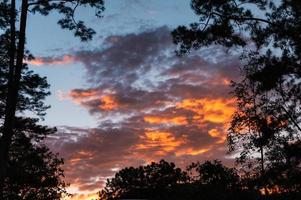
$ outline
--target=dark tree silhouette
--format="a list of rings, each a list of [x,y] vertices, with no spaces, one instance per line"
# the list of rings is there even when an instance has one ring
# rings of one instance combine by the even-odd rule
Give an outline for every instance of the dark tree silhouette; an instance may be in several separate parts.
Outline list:
[[[65,1],[61,0],[22,0],[20,9],[16,9],[16,0],[11,0],[10,3],[6,0],[0,4],[0,28],[9,34],[9,49],[8,53],[9,57],[9,70],[7,78],[7,96],[5,104],[4,121],[2,132],[0,150],[0,182],[2,182],[6,175],[10,148],[14,135],[14,129],[16,125],[16,118],[15,116],[20,99],[20,91],[22,87],[22,73],[24,66],[23,61],[25,57],[25,50],[26,28],[28,11],[34,14],[37,13],[44,15],[48,15],[51,11],[56,11],[63,16],[57,23],[64,29],[68,29],[73,31],[75,36],[80,37],[82,41],[90,40],[95,33],[93,29],[86,27],[83,21],[75,21],[75,15],[76,9],[81,6],[89,6],[96,9],[96,16],[100,17],[104,9],[103,0],[69,0]],[[16,32],[16,25],[17,17],[19,17],[20,26],[18,32]],[[20,12],[20,16],[16,14]]]
[[[7,200],[30,200],[34,199],[39,200],[43,200],[47,199],[52,200],[60,200],[62,197],[67,195],[65,188],[67,185],[62,179],[64,175],[61,166],[63,164],[63,160],[51,152],[46,145],[33,145],[33,139],[25,135],[26,131],[23,129],[34,129],[35,133],[49,134],[53,132],[51,129],[47,129],[44,127],[39,127],[32,122],[27,122],[25,127],[23,123],[26,120],[18,120],[21,124],[20,130],[18,127],[18,135],[13,139],[9,154],[9,163],[8,172],[4,181],[2,199]],[[27,119],[26,121],[31,121]],[[40,130],[40,132],[36,131]]]
[[[287,102],[282,99],[275,91],[262,93],[258,92],[258,84],[246,79],[241,82],[234,84],[234,93],[237,100],[238,107],[232,119],[231,126],[228,135],[228,139],[230,151],[240,150],[240,155],[236,162],[243,164],[245,171],[257,174],[257,182],[273,188],[276,184],[280,191],[279,186],[286,182],[284,191],[287,191],[287,187],[292,177],[289,173],[294,172],[295,176],[297,171],[301,172],[298,166],[301,162],[300,157],[296,158],[289,149],[293,148],[297,151],[300,141],[296,127],[289,119],[287,112],[283,112],[283,107]],[[291,106],[289,113],[296,115],[298,111],[295,106]],[[294,189],[295,183],[291,182]],[[276,180],[279,178],[278,183]]]
[[[180,169],[176,167],[174,163],[170,163],[162,160],[158,163],[151,162],[153,163],[145,166],[141,166],[137,168],[131,167],[122,169],[122,170],[115,174],[115,177],[107,180],[106,186],[100,193],[100,199],[104,200],[109,199],[150,199],[170,199],[173,190],[176,185],[179,184],[185,183],[187,179],[187,174]]]
[[[238,160],[241,164],[248,161],[247,166],[258,171],[265,185],[274,188],[275,186],[280,187],[282,183],[284,192],[299,186],[289,173],[293,172],[294,176],[299,177],[300,169],[300,158],[295,155],[291,157],[291,149],[298,149],[300,145],[301,93],[300,81],[301,75],[301,36],[299,32],[301,24],[301,3],[297,0],[283,1],[261,0],[215,0],[211,1],[192,0],[190,5],[201,21],[191,24],[189,27],[181,26],[174,30],[172,34],[180,55],[187,53],[192,49],[197,49],[210,45],[220,45],[243,52],[241,57],[246,65],[242,67],[244,78],[241,82],[233,84],[235,96],[238,102],[237,111],[234,115],[228,137],[230,151],[238,150],[242,152]],[[284,183],[291,183],[291,187]]]
[[[133,167],[125,168],[115,174],[114,178],[107,180],[106,186],[100,193],[100,200],[129,199],[156,199],[161,200],[165,199],[184,200],[200,200],[204,199],[219,200],[239,200],[243,199],[248,200],[260,199],[260,194],[253,190],[249,190],[245,185],[241,185],[240,178],[234,169],[223,166],[220,161],[207,161],[203,163],[193,163],[187,167],[188,171],[186,172],[178,168],[176,168],[174,164],[162,160],[158,163],[152,163],[152,164],[135,168]]]
[[[191,172],[191,174],[196,174],[192,177],[194,182],[199,183],[203,185],[211,185],[215,187],[219,186],[223,188],[234,188],[238,186],[239,181],[239,177],[234,168],[227,168],[226,166],[222,165],[221,161],[215,160],[213,161],[205,161],[204,163],[196,162],[198,163],[193,163],[187,167],[187,170]]]
[[[52,134],[57,130],[44,126],[38,124],[39,118],[43,117],[48,106],[43,102],[46,96],[50,94],[48,90],[49,86],[45,78],[39,76],[31,71],[24,65],[22,71],[18,101],[16,108],[18,115],[15,119],[14,134],[11,140],[10,148],[8,154],[7,166],[6,173],[1,182],[1,199],[5,200],[16,199],[20,199],[30,200],[35,199],[39,200],[50,199],[60,199],[65,193],[65,184],[63,180],[63,171],[61,167],[63,160],[49,150],[43,141],[49,134]],[[9,34],[2,34],[0,37],[0,110],[0,129],[3,129],[5,107],[6,103],[6,98],[8,90],[7,85],[9,73],[9,56],[8,52],[9,46]],[[21,115],[24,111],[29,111],[36,115],[36,118],[25,117]],[[32,56],[26,51],[26,58],[31,60]]]

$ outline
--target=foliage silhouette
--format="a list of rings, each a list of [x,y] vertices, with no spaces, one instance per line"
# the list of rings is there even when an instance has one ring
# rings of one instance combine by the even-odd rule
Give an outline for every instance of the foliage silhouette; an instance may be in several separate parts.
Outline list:
[[[193,163],[187,167],[187,170],[191,172],[194,171],[197,175],[193,178],[194,182],[199,183],[205,185],[214,185],[215,187],[219,186],[223,188],[235,188],[237,185],[239,181],[239,177],[235,170],[235,169],[224,167],[221,162],[217,160],[213,160],[215,161],[206,161],[202,164],[198,162],[197,163]]]
[[[300,157],[295,155],[291,157],[291,148],[298,152],[300,147],[301,93],[300,81],[301,75],[301,36],[299,32],[301,24],[301,3],[297,0],[283,1],[261,0],[215,0],[211,1],[191,0],[191,7],[200,20],[187,27],[180,26],[172,32],[174,41],[178,46],[178,54],[182,55],[189,53],[191,49],[198,49],[210,45],[221,45],[233,50],[242,52],[241,57],[246,64],[242,67],[244,77],[241,82],[233,83],[233,93],[237,100],[238,105],[229,130],[228,139],[230,151],[241,151],[238,161],[242,165],[245,172],[257,173],[257,189],[264,186],[266,190],[277,187],[282,192],[296,192],[301,185],[292,177],[300,177]]]
[[[39,200],[50,199],[60,199],[62,195],[66,194],[65,189],[66,185],[63,180],[63,171],[61,167],[63,160],[51,152],[45,144],[43,144],[43,140],[49,135],[55,133],[55,129],[44,126],[38,124],[40,118],[44,117],[46,109],[50,106],[45,105],[43,101],[49,94],[49,86],[45,77],[41,77],[31,71],[25,65],[23,66],[21,84],[18,100],[17,108],[18,116],[15,120],[14,133],[9,151],[8,159],[7,172],[1,183],[1,199],[6,200],[14,199],[15,200],[21,199],[28,200],[35,199]],[[3,130],[3,125],[6,102],[6,98],[8,90],[7,85],[9,73],[9,56],[8,51],[9,47],[9,34],[1,34],[0,39],[0,114],[1,130]],[[31,111],[37,117],[25,117],[20,115],[24,112]],[[32,57],[27,51],[26,58],[30,59]]]
[[[176,168],[174,163],[169,163],[163,160],[158,163],[151,162],[153,163],[145,166],[141,166],[137,168],[131,167],[122,169],[122,170],[115,174],[115,177],[107,180],[106,186],[102,192],[101,190],[100,197],[102,199],[114,199],[131,198],[135,199],[142,198],[157,198],[158,194],[162,199],[168,199],[170,194],[171,194],[174,186],[181,183],[185,183],[187,179],[187,174],[183,172],[180,168]]]
[[[101,200],[128,199],[156,199],[161,200],[165,199],[186,200],[188,199],[193,200],[209,199],[216,200],[238,200],[243,198],[247,200],[253,200],[260,198],[260,194],[253,190],[247,190],[245,186],[240,185],[240,179],[234,169],[223,166],[220,161],[207,161],[203,163],[193,163],[187,167],[188,171],[186,172],[178,168],[172,163],[162,160],[158,163],[154,163],[144,166],[125,168],[115,174],[114,178],[107,180],[106,186],[99,194]]]
[[[64,29],[68,29],[74,32],[74,35],[84,41],[90,40],[95,33],[93,29],[86,27],[83,21],[76,21],[75,18],[76,9],[81,6],[89,6],[96,9],[95,15],[99,18],[104,10],[103,0],[70,0],[66,1],[60,0],[22,0],[21,3],[20,9],[16,9],[16,1],[14,0],[10,1],[6,0],[0,3],[0,29],[9,35],[8,46],[7,45],[8,50],[7,55],[9,56],[6,65],[9,65],[7,80],[7,88],[3,123],[3,127],[1,131],[0,146],[0,182],[3,183],[7,173],[9,161],[9,153],[15,134],[14,130],[17,123],[16,112],[20,103],[22,96],[21,92],[23,87],[22,83],[24,68],[24,64],[23,62],[26,57],[25,53],[25,48],[26,30],[28,11],[31,11],[32,14],[38,13],[42,15],[47,15],[51,12],[56,11],[63,17],[57,23]],[[16,30],[16,21],[19,21],[19,31]],[[0,193],[3,191],[0,187]],[[16,15],[20,12],[20,16]],[[18,16],[20,20],[16,20]]]

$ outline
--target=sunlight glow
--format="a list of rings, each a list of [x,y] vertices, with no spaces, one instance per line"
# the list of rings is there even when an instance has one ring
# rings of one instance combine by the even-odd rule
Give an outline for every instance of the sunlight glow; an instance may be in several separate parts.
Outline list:
[[[115,100],[113,96],[107,95],[103,96],[101,98],[101,103],[102,103],[99,107],[100,109],[105,110],[113,110],[117,108],[118,108],[118,104]]]
[[[170,132],[156,131],[148,131],[143,135],[139,137],[142,139],[142,143],[136,145],[137,149],[142,150],[146,150],[155,149],[155,154],[159,156],[162,156],[169,152],[173,151],[178,147],[186,143],[186,139],[185,137],[177,138],[171,133]]]
[[[65,55],[62,57],[55,58],[57,57],[51,58],[45,58],[39,57],[41,58],[36,58],[33,60],[25,61],[29,64],[37,66],[48,65],[64,65],[69,64],[75,61],[75,60],[74,56],[68,55]]]
[[[190,110],[196,113],[195,117],[194,115],[194,120],[200,121],[201,124],[205,122],[219,123],[223,123],[228,122],[231,118],[231,117],[235,110],[234,104],[234,100],[232,99],[211,99],[205,98],[203,99],[186,99],[181,102],[177,104],[177,108],[181,108],[183,109]]]
[[[175,151],[176,156],[191,155],[196,156],[194,155],[199,155],[207,152],[211,149],[209,148],[205,148],[197,149],[190,148],[186,149],[180,150],[176,152]]]
[[[188,122],[186,118],[187,117],[182,116],[174,117],[167,118],[169,117],[163,117],[149,116],[145,116],[144,118],[144,122],[145,121],[152,124],[153,124],[170,123],[178,125],[184,125],[188,124]]]

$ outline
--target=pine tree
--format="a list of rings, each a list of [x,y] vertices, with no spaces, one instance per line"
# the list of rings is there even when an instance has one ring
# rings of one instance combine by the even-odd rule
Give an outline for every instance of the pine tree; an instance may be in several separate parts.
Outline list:
[[[8,67],[8,74],[6,77],[7,81],[5,106],[4,113],[2,133],[0,140],[0,182],[3,182],[8,172],[9,158],[9,153],[13,144],[13,140],[16,134],[15,129],[18,123],[16,115],[23,98],[22,91],[24,77],[22,77],[26,66],[23,62],[26,56],[25,51],[26,30],[28,11],[30,10],[33,14],[38,13],[43,15],[47,15],[51,12],[56,11],[63,16],[58,22],[61,28],[73,31],[75,36],[80,38],[83,41],[90,40],[95,33],[94,30],[86,26],[83,21],[76,21],[74,17],[77,8],[81,6],[89,6],[96,9],[95,13],[97,17],[100,17],[104,9],[103,0],[70,0],[66,1],[46,0],[22,0],[20,9],[16,8],[16,0],[11,0],[10,3],[6,0],[0,4],[0,28],[9,35],[9,42],[7,54],[8,56],[6,64]],[[20,26],[18,30],[16,30],[16,25],[17,17],[19,17]],[[28,103],[37,103],[35,100]],[[25,96],[23,100],[29,100]],[[20,12],[20,16],[16,14]]]
[[[20,90],[18,99],[17,110],[18,115],[15,119],[14,134],[11,140],[10,148],[8,154],[8,159],[6,173],[1,183],[1,200],[20,199],[59,199],[66,193],[65,189],[66,185],[63,179],[63,172],[62,168],[63,160],[49,150],[47,146],[42,141],[49,135],[54,133],[57,129],[39,125],[39,120],[45,115],[45,111],[49,106],[45,105],[43,101],[50,94],[48,90],[49,86],[45,77],[41,77],[32,71],[31,72],[25,64],[22,69],[22,78],[20,81]],[[9,34],[5,33],[0,36],[0,99],[0,114],[1,130],[3,129],[6,98],[8,90],[9,62]],[[30,111],[37,117],[27,117],[21,114]],[[32,59],[32,55],[26,52],[26,58]]]

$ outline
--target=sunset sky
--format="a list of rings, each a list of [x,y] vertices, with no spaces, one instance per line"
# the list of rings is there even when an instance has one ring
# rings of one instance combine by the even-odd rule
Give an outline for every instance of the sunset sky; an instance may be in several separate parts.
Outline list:
[[[69,191],[75,194],[73,200],[90,200],[104,184],[106,179],[122,168],[128,166],[136,166],[163,159],[174,162],[179,166],[183,167],[193,161],[202,161],[210,159],[220,159],[229,164],[233,162],[231,155],[226,154],[225,136],[229,121],[235,108],[235,103],[229,94],[230,80],[237,80],[239,76],[239,60],[235,55],[227,53],[223,48],[216,46],[206,47],[179,58],[175,53],[176,46],[172,42],[170,32],[179,25],[187,25],[197,19],[190,7],[190,0],[107,0],[103,19],[98,19],[93,16],[93,11],[87,8],[79,9],[78,18],[84,20],[98,32],[92,42],[82,43],[69,32],[59,28],[56,23],[58,17],[55,13],[47,17],[36,15],[29,15],[27,47],[35,56],[36,60],[30,62],[30,68],[41,75],[46,76],[51,86],[52,95],[46,101],[51,106],[43,124],[58,127],[58,132],[46,141],[54,152],[58,152],[66,160],[64,165],[66,180],[71,184]]]

